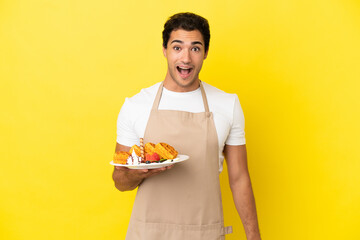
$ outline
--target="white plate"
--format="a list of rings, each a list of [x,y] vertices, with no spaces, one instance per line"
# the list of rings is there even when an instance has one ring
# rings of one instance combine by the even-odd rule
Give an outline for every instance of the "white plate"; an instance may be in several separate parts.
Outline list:
[[[114,163],[112,160],[110,163],[111,165],[118,166],[126,167],[130,169],[152,169],[164,167],[169,166],[176,163],[182,162],[189,159],[189,156],[185,155],[180,155],[180,153],[177,157],[177,158],[171,160],[167,160],[161,163],[153,163],[145,164],[147,163],[142,163],[138,165],[131,165]]]

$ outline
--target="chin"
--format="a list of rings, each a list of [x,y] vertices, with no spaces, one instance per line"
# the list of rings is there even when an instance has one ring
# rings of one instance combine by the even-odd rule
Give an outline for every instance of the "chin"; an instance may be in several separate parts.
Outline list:
[[[189,87],[195,84],[196,80],[196,79],[194,80],[177,80],[176,82],[178,86],[179,84],[179,86],[184,88]]]

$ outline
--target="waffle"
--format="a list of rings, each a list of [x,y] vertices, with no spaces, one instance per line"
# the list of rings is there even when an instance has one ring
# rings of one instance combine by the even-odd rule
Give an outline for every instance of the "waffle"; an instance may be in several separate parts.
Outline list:
[[[119,151],[115,153],[113,158],[113,162],[115,163],[122,164],[126,164],[127,162],[127,160],[130,155],[128,152],[123,151]]]
[[[141,150],[139,146],[137,145],[133,145],[129,152],[130,156],[132,153],[134,149],[136,155],[139,157],[141,156]]]
[[[155,144],[150,142],[149,142],[145,144],[145,155],[146,153],[153,154],[155,151]]]
[[[168,144],[164,143],[159,143],[155,145],[155,152],[159,154],[160,158],[165,159],[172,159],[176,158],[176,157],[178,153],[173,147]]]

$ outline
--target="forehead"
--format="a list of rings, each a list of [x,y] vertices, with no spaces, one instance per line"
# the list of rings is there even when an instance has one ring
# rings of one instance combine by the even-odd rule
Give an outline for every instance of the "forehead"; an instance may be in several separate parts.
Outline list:
[[[203,36],[202,35],[199,30],[197,30],[187,31],[182,29],[178,29],[171,32],[168,44],[172,44],[170,43],[175,40],[179,40],[185,43],[200,42],[203,44],[204,44]]]

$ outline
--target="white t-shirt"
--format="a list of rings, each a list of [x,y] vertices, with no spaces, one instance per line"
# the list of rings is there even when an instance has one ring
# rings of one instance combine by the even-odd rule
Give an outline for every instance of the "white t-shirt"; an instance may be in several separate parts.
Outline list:
[[[224,159],[223,150],[225,144],[230,145],[245,145],[244,118],[242,109],[238,98],[236,94],[228,94],[202,81],[209,105],[209,110],[213,113],[215,126],[217,132],[219,148],[219,172],[221,172]],[[130,98],[126,98],[125,102],[120,111],[117,122],[117,143],[130,147],[135,144],[139,145],[139,138],[144,136],[145,130],[150,114],[160,83],[158,83],[150,87],[143,89],[137,94]],[[190,92],[177,92],[169,91],[164,86],[159,106],[159,110],[174,110],[191,112],[196,113],[205,111],[200,88]]]

